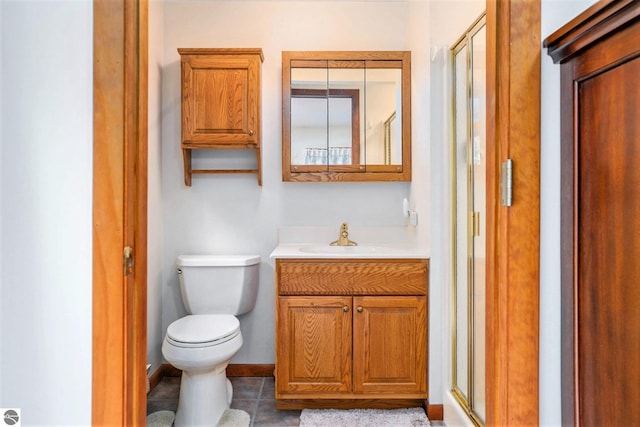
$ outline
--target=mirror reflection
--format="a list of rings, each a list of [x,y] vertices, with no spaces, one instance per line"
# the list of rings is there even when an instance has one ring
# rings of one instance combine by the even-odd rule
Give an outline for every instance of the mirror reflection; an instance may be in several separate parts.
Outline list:
[[[353,179],[346,175],[339,175],[341,180],[410,180],[410,122],[403,110],[409,111],[409,85],[410,69],[408,53],[404,52],[283,52],[283,180],[330,180],[322,175],[353,173],[380,173],[379,175]],[[372,59],[350,59],[349,54],[364,54]],[[402,176],[391,178],[384,174],[391,172]]]
[[[401,127],[396,125],[402,121],[402,86],[400,69],[368,68],[366,75],[366,114],[367,131],[366,144],[367,149],[366,154],[368,164],[377,165],[399,165],[402,161]]]
[[[291,111],[292,121],[296,125],[291,127],[292,164],[303,165],[338,165],[357,164],[360,156],[359,98],[357,90],[334,90],[326,91],[311,89],[292,89]]]
[[[364,110],[360,108],[364,99],[364,61],[348,61],[339,65],[332,61],[307,61],[291,69],[291,165],[305,166],[297,170],[312,171],[326,171],[330,170],[357,171],[364,155],[362,151],[364,147],[363,135]],[[342,65],[348,65],[347,69],[335,68]]]

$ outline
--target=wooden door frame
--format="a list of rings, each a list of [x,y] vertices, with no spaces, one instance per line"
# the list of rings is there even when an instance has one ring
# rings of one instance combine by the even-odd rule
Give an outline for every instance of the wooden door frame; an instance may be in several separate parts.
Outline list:
[[[487,184],[486,377],[487,426],[534,425],[539,424],[539,297],[540,199],[540,71],[541,57],[540,0],[487,0]],[[508,158],[513,160],[513,204],[510,208],[500,204],[500,177],[501,163]]]
[[[93,310],[92,391],[92,425],[122,425],[133,426],[146,424],[146,390],[147,233],[147,179],[148,9],[147,0],[94,0],[94,61],[94,94],[93,229]],[[134,264],[129,274],[124,267],[123,250],[127,246],[132,247]]]

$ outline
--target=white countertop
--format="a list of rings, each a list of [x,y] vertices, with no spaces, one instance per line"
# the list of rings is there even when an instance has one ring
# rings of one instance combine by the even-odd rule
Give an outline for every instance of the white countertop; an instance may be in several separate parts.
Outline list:
[[[330,246],[329,243],[337,239],[339,232],[339,227],[290,227],[279,229],[279,244],[269,256],[273,259],[332,259],[336,258],[343,259],[373,259],[377,258],[384,259],[429,259],[429,251],[427,246],[418,242],[413,229],[406,227],[349,227],[349,239],[357,242],[358,246]]]

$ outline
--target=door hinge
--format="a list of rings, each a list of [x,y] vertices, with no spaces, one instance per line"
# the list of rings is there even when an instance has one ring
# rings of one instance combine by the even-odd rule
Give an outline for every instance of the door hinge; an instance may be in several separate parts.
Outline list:
[[[511,159],[506,159],[501,166],[501,175],[500,179],[501,195],[501,202],[503,206],[508,207],[512,206],[513,200],[513,163]]]
[[[134,263],[133,256],[133,248],[130,246],[126,246],[123,251],[123,266],[124,274],[127,275],[133,272],[133,267]]]

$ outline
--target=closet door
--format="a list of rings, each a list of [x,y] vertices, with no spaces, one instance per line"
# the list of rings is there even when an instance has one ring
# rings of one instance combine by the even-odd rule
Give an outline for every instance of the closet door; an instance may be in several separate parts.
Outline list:
[[[640,2],[610,1],[597,4],[544,41],[556,62],[562,62],[562,93],[563,243],[563,424],[591,426],[640,426],[640,290],[640,131]]]
[[[590,77],[579,84],[577,98],[579,107],[577,112],[579,149],[577,155],[578,169],[576,176],[578,186],[577,239],[577,254],[576,300],[579,319],[576,328],[580,400],[585,403],[581,406],[581,424],[589,425],[640,425],[640,168],[640,83],[640,57]]]

